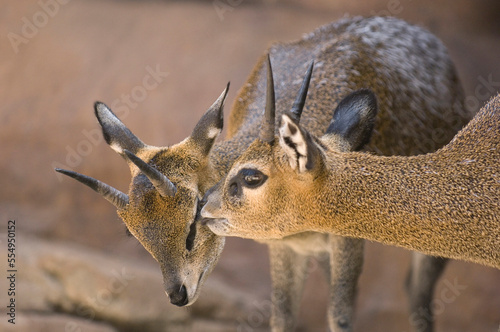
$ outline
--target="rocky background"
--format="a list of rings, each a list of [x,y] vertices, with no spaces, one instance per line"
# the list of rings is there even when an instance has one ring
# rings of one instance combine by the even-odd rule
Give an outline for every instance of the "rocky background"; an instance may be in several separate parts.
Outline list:
[[[97,178],[126,191],[130,177],[127,165],[102,141],[93,111],[93,101],[100,100],[121,109],[119,116],[143,141],[155,145],[173,144],[188,136],[196,122],[230,79],[232,87],[228,99],[230,104],[258,58],[272,42],[293,40],[321,25],[348,15],[392,15],[426,27],[443,40],[456,64],[465,88],[468,106],[476,110],[500,89],[500,3],[496,0],[375,0],[353,1],[342,0],[272,1],[231,0],[190,1],[62,0],[0,1],[0,148],[0,234],[0,331],[268,331],[270,282],[266,247],[249,240],[229,239],[220,262],[207,282],[200,298],[192,307],[180,309],[169,304],[162,289],[160,272],[155,262],[135,240],[127,237],[113,207],[95,193],[72,180],[55,175],[54,167],[70,168]],[[436,290],[434,304],[438,331],[480,331],[497,332],[500,328],[500,271],[473,264],[455,261],[450,263]],[[411,330],[403,284],[409,262],[409,251],[370,243],[366,247],[365,267],[360,282],[355,331],[407,331]],[[313,263],[303,300],[298,331],[326,331],[326,281]],[[8,289],[6,228],[9,219],[16,219],[17,268],[16,281],[16,326],[7,322]],[[164,73],[155,76],[157,85],[145,87],[143,79],[154,71]],[[451,300],[444,296],[452,290],[456,296]]]

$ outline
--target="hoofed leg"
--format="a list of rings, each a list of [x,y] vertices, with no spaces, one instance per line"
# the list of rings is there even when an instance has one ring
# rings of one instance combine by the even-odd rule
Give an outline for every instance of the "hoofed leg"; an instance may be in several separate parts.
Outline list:
[[[286,245],[278,243],[276,244],[269,244],[269,248],[271,268],[271,275],[273,287],[272,296],[272,306],[271,329],[273,332],[284,331],[293,331],[296,323],[296,317],[300,305],[301,297],[305,282],[308,275],[308,266],[309,256],[300,255],[295,252]]]
[[[410,324],[414,332],[433,332],[434,318],[432,310],[431,303],[436,282],[441,275],[449,259],[429,256],[415,252],[412,255],[410,270],[407,277],[406,283],[406,287],[409,298],[410,310]]]
[[[328,319],[329,327],[332,332],[345,332],[352,331],[354,310],[357,288],[358,279],[362,270],[364,250],[364,240],[330,235],[331,254],[330,255],[330,296],[328,312]]]

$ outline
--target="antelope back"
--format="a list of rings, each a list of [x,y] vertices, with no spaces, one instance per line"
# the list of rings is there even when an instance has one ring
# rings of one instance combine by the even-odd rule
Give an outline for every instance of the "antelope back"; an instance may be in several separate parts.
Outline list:
[[[341,100],[350,93],[366,87],[374,92],[378,99],[379,110],[374,131],[366,150],[383,155],[414,155],[433,151],[445,145],[474,115],[465,108],[463,91],[454,66],[443,43],[427,30],[392,17],[355,17],[344,19],[321,27],[296,42],[274,44],[268,51],[271,57],[275,84],[276,106],[276,119],[289,110],[295,98],[309,63],[314,60],[314,70],[300,125],[318,138],[324,134],[332,118],[333,111]],[[237,138],[245,142],[245,148],[257,137],[265,102],[261,94],[265,92],[266,80],[265,57],[263,55],[254,69],[247,82],[240,90],[229,118],[228,139]]]

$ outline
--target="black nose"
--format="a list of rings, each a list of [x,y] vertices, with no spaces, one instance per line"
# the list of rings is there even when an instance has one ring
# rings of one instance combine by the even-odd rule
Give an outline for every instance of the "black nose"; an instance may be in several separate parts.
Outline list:
[[[188,302],[188,297],[186,287],[183,285],[179,287],[174,288],[176,289],[170,293],[169,294],[170,302],[175,305],[181,307],[181,306],[185,306]]]

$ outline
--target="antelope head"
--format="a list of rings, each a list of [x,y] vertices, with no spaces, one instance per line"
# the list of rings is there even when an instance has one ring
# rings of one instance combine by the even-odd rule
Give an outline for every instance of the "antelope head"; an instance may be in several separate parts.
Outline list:
[[[122,156],[129,165],[132,177],[128,195],[98,180],[72,171],[57,169],[55,170],[77,180],[93,189],[114,205],[128,230],[159,263],[163,276],[164,288],[172,304],[179,306],[191,305],[198,297],[202,284],[217,262],[224,245],[224,238],[216,236],[206,227],[195,221],[200,209],[200,202],[204,192],[217,181],[209,159],[209,153],[223,126],[223,107],[229,85],[206,112],[196,126],[190,136],[178,144],[168,147],[156,147],[145,144],[130,131],[106,105],[100,102],[95,103],[95,114],[102,128],[104,138],[111,148]]]
[[[317,204],[313,198],[322,197],[322,189],[328,187],[331,179],[329,173],[331,169],[342,169],[346,167],[342,162],[343,154],[359,150],[370,140],[377,112],[376,96],[370,90],[364,89],[353,92],[341,100],[334,112],[332,120],[324,136],[316,137],[298,124],[307,93],[307,85],[304,81],[303,87],[290,111],[282,115],[279,136],[275,138],[274,107],[268,107],[260,135],[234,163],[224,179],[206,193],[204,200],[205,204],[201,212],[201,223],[207,225],[215,233],[221,236],[235,236],[260,240],[278,239],[308,230],[315,231],[313,224],[308,224],[312,218],[318,218],[314,208]],[[273,105],[273,92],[269,90],[268,95]]]

